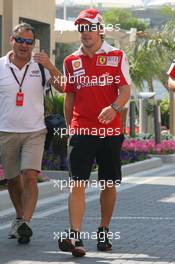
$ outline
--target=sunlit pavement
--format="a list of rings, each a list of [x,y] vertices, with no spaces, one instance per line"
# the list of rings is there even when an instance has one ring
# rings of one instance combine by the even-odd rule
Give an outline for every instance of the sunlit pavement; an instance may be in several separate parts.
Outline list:
[[[86,232],[84,242],[87,252],[86,256],[82,258],[75,258],[69,253],[65,253],[60,251],[57,246],[57,241],[58,237],[68,226],[67,199],[67,191],[51,198],[42,200],[38,205],[32,222],[32,226],[34,234],[29,245],[19,245],[16,240],[8,240],[8,236],[10,220],[14,218],[12,210],[1,211],[0,240],[0,264],[16,264],[63,263],[115,263],[138,264],[142,263],[146,264],[155,263],[175,263],[175,165],[168,164],[161,167],[140,173],[134,174],[123,179],[123,184],[120,186],[118,194],[118,202],[110,226],[110,230],[113,234],[113,251],[106,253],[97,252],[96,247],[95,232],[98,226],[100,220],[99,199],[98,201],[99,193],[98,188],[92,187],[88,189],[87,198],[87,204],[82,231]]]

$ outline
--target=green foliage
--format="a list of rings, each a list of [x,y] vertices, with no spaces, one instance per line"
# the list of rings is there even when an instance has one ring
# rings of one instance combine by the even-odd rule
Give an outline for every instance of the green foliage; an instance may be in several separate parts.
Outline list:
[[[150,81],[153,79],[155,74],[154,74],[157,69],[156,64],[154,63],[151,64],[150,62],[153,58],[152,56],[152,52],[147,48],[147,44],[146,40],[140,43],[138,42],[134,44],[136,46],[131,47],[129,51],[127,53],[129,57],[130,67],[130,71],[131,77],[136,86],[141,88],[142,90],[144,83],[145,80]]]
[[[173,31],[174,33],[175,21],[173,20],[165,24],[162,28],[161,32],[158,33],[148,34],[143,38],[137,38],[137,41],[129,47],[127,53],[129,57],[130,67],[130,71],[131,77],[136,87],[140,89],[144,88],[143,87],[144,81],[146,81],[148,86],[149,91],[154,91],[153,82],[154,79],[159,80],[163,84],[166,89],[167,85],[167,75],[166,73],[174,56],[175,48],[174,37],[172,33]]]
[[[162,99],[160,104],[161,112],[161,121],[162,125],[166,126],[168,129],[169,127],[170,111],[170,103],[169,98],[166,98]]]
[[[148,116],[154,116],[154,106],[156,105],[156,101],[153,99],[151,99],[146,103],[145,108],[146,113],[147,111]]]
[[[63,62],[66,56],[70,55],[72,53],[76,50],[77,50],[80,44],[79,43],[69,44],[61,43],[57,43],[56,45],[56,49],[58,52],[58,54],[56,58],[56,66],[62,73],[63,71]]]
[[[168,97],[162,99],[160,105],[162,114],[163,113],[167,113],[168,112],[169,114],[169,107],[170,101]]]
[[[42,165],[42,169],[58,170],[67,168],[66,162],[64,165],[62,161],[65,160],[66,155],[67,151],[67,140],[68,140],[67,136],[61,137],[60,133],[59,135],[54,135],[51,141],[51,142],[49,150],[45,151],[44,153]],[[52,96],[46,96],[45,99],[45,113],[46,115],[53,114],[57,114],[57,113],[63,116],[64,116],[64,110],[63,112],[64,104],[64,95],[61,95],[55,94],[52,99]]]
[[[130,67],[130,71],[131,77],[135,85],[141,89],[142,89],[144,85],[144,81],[146,81],[151,92],[153,91],[152,83],[153,79],[157,79],[157,77],[162,68],[160,67],[162,66],[161,59],[161,54],[159,54],[158,45],[154,44],[152,39],[147,38],[146,40],[146,38],[142,40],[138,39],[136,43],[133,44],[129,49],[127,53],[129,57]]]
[[[63,111],[64,103],[64,96],[62,95],[54,95],[53,98],[50,96],[46,96],[45,99],[45,109],[46,115],[54,113],[52,114],[54,114],[58,113],[62,115],[62,116],[64,115]]]
[[[104,13],[104,17],[105,23],[111,24],[114,26],[118,24],[120,24],[120,27],[123,29],[129,30],[131,28],[137,28],[138,31],[144,31],[147,27],[146,23],[133,16],[131,12],[121,9],[114,9],[109,11],[108,11]]]
[[[163,16],[172,17],[170,18],[175,17],[175,11],[171,8],[173,7],[167,6],[165,6],[160,9],[160,14],[165,15]]]

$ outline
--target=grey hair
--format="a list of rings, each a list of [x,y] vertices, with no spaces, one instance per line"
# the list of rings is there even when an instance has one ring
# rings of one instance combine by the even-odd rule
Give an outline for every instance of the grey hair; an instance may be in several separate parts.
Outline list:
[[[14,27],[12,32],[13,36],[16,36],[17,33],[23,30],[26,31],[31,31],[33,33],[34,39],[35,40],[36,35],[35,30],[30,24],[22,22],[22,23],[19,24]]]

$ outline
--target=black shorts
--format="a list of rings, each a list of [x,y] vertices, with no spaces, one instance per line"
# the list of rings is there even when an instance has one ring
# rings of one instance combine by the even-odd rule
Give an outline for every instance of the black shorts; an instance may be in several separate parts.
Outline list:
[[[121,148],[124,138],[123,134],[117,136],[111,136],[100,138],[100,136],[80,135],[75,135],[71,136],[69,140],[68,159],[69,171],[71,180],[89,180],[90,174],[95,158],[98,165],[98,180],[102,180],[106,181],[111,180],[116,183],[120,184],[122,178],[121,173],[121,163],[120,156]]]

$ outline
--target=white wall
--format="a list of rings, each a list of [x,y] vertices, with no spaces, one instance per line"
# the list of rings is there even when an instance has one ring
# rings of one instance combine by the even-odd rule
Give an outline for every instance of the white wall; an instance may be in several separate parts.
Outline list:
[[[52,50],[56,49],[55,48],[55,36],[54,32],[55,14],[55,0],[13,0],[13,28],[19,21],[19,17],[23,17],[41,22],[47,23],[51,25],[50,46],[50,54],[52,54]]]
[[[14,26],[18,24],[19,22],[19,17],[21,17],[45,23],[50,24],[51,33],[50,34],[50,53],[52,57],[53,60],[55,56],[52,56],[52,52],[55,48],[55,35],[54,31],[55,15],[56,12],[55,7],[55,0],[0,0],[0,15],[2,9],[3,11],[2,4],[4,1],[6,7],[4,10],[5,15],[4,13],[3,15],[5,20],[5,22],[3,26],[3,53],[6,53],[9,49],[9,36]]]
[[[3,11],[3,0],[0,0],[0,15],[2,15]]]

